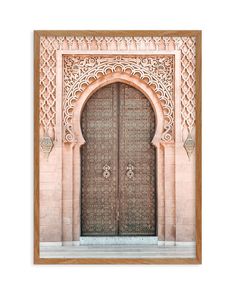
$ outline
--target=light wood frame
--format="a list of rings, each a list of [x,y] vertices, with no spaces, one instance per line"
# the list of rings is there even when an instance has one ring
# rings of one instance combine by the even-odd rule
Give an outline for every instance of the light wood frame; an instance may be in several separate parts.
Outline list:
[[[34,263],[37,264],[197,264],[201,263],[202,257],[202,234],[201,232],[202,220],[201,177],[202,170],[201,163],[201,31],[35,31],[34,34]],[[134,258],[81,258],[40,258],[39,251],[39,218],[40,214],[39,209],[39,154],[39,82],[40,42],[40,36],[98,36],[100,35],[105,36],[146,36],[173,37],[177,36],[196,37],[196,258]]]

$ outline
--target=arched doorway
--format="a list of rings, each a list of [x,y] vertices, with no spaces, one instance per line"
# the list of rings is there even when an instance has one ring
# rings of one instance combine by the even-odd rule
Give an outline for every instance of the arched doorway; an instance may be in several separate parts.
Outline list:
[[[151,142],[155,133],[155,115],[149,100],[137,89],[129,85],[119,82],[102,87],[91,96],[87,102],[82,113],[81,120],[82,131],[86,142],[81,148],[81,236],[152,236],[156,235],[157,226],[156,207],[156,151]]]

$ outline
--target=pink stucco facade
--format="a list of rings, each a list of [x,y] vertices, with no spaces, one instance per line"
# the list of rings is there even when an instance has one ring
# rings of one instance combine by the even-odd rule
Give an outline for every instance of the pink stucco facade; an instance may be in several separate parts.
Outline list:
[[[81,37],[41,37],[40,59],[40,97],[41,101],[40,116],[40,135],[41,139],[40,164],[40,242],[68,242],[79,241],[81,233],[80,212],[81,203],[80,198],[81,175],[80,170],[80,148],[85,142],[81,129],[80,120],[84,105],[93,93],[105,85],[115,82],[121,82],[126,83],[140,90],[150,101],[156,116],[156,131],[152,142],[156,149],[157,161],[156,165],[157,181],[157,212],[158,240],[166,242],[190,242],[195,241],[195,151],[194,147],[195,133],[195,38],[153,38],[141,38]],[[167,56],[173,58],[173,64],[166,63],[164,68],[159,68],[159,72],[154,71],[155,63]],[[75,62],[82,66],[70,71],[70,65],[65,59],[69,56],[73,56]],[[52,144],[51,148],[45,148],[45,138],[50,138]]]

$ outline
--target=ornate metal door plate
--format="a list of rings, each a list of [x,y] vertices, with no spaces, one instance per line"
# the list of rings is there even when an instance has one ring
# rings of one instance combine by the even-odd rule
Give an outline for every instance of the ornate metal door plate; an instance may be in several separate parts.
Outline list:
[[[130,162],[127,166],[127,170],[126,174],[129,179],[132,179],[134,177],[134,173],[133,169],[134,171],[134,167]]]

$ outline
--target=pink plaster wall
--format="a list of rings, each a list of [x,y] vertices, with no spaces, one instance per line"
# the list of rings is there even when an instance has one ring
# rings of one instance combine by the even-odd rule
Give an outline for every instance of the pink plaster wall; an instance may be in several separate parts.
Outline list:
[[[80,160],[80,145],[83,144],[83,138],[78,138],[77,144],[64,144],[62,138],[62,101],[57,99],[56,102],[56,121],[54,146],[48,158],[41,150],[40,155],[40,241],[48,242],[53,241],[68,241],[79,240],[80,232],[80,196],[79,198],[80,172],[79,166]],[[157,151],[157,161],[158,205],[157,209],[158,215],[158,236],[159,240],[168,241],[195,241],[195,156],[193,153],[190,160],[183,146],[181,131],[181,119],[180,114],[181,110],[180,101],[181,90],[180,83],[180,55],[177,54],[175,68],[176,73],[175,88],[175,143],[163,143],[159,144],[159,137],[157,136],[154,141]],[[61,56],[59,51],[57,51],[57,62],[56,66],[57,76],[57,97],[62,97],[62,79],[61,81],[62,67]],[[174,49],[173,42],[169,44],[169,49]],[[164,115],[156,108],[156,113],[160,115]],[[155,99],[153,101],[154,109],[157,104]],[[148,91],[152,91],[151,87],[146,86]],[[78,118],[73,121],[78,125]],[[164,49],[163,42],[160,49]]]
[[[164,175],[159,175],[158,181],[161,181],[161,177],[165,178],[165,186],[163,190],[158,197],[158,236],[160,240],[173,241],[195,241],[195,154],[189,159],[183,146],[176,147],[175,154],[173,146],[169,146],[164,150],[165,156],[162,161],[158,161],[159,164],[165,164]],[[73,223],[78,226],[79,218],[79,214],[75,215],[73,213],[74,205],[72,201],[70,187],[62,188],[63,193],[61,193],[61,185],[59,180],[60,174],[60,169],[57,160],[59,154],[61,150],[55,146],[52,151],[48,159],[44,153],[40,152],[40,241],[46,242],[78,239],[79,232],[73,232]],[[64,147],[63,156],[63,160],[66,161],[64,173],[66,178],[71,182],[71,189],[77,188],[79,182],[78,178],[73,184],[71,171],[66,169],[67,166],[73,165],[72,158],[68,158],[67,153],[69,146]],[[175,155],[175,165],[167,162]],[[75,210],[79,213],[79,208]],[[78,156],[78,149],[76,153]]]
[[[176,241],[195,241],[195,200],[196,202],[195,193],[195,154],[193,153],[189,160],[185,150],[182,146],[176,148],[176,202]]]
[[[62,237],[62,230],[61,226],[62,220],[62,208],[61,189],[61,185],[59,175],[60,170],[58,164],[57,157],[60,150],[56,145],[52,150],[49,157],[44,153],[40,151],[40,241],[60,241]]]

